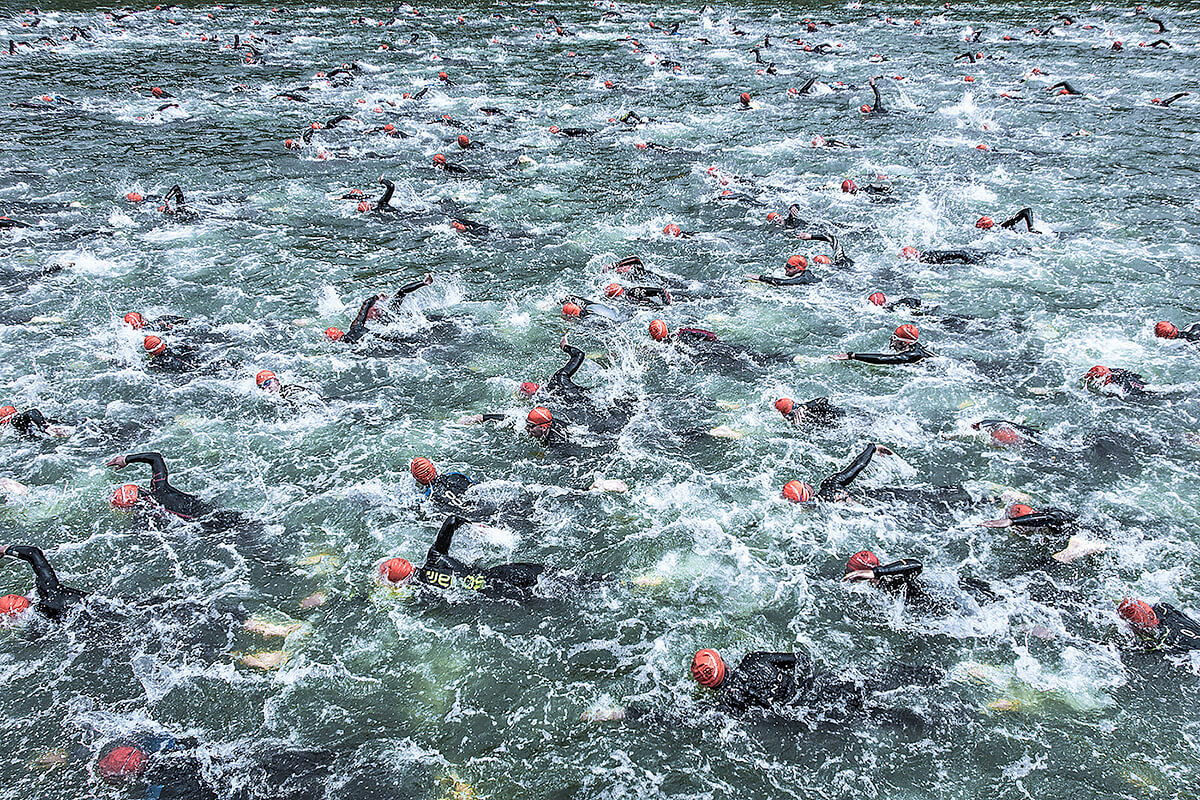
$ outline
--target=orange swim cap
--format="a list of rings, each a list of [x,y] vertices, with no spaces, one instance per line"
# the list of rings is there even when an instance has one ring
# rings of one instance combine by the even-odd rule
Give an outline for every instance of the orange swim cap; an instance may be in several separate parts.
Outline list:
[[[616,298],[622,296],[625,291],[621,285],[616,283],[611,283],[605,287],[605,295],[609,298]]]
[[[1155,327],[1155,334],[1158,338],[1173,339],[1177,338],[1179,333],[1178,329],[1175,325],[1168,321],[1159,321]]]
[[[910,260],[918,260],[920,253],[915,247],[909,246],[905,246],[900,250],[900,255],[903,259]]]
[[[438,73],[438,78],[444,81],[448,81],[449,77],[447,72],[442,71]]]
[[[369,203],[365,201],[360,201],[357,205],[357,211],[360,213],[366,213],[370,211],[371,207]]]
[[[794,400],[785,397],[779,399],[775,402],[774,406],[781,414],[786,416],[792,411],[795,406]]]
[[[787,260],[787,265],[793,267],[797,267],[802,270],[806,268],[808,264],[807,259],[801,255],[792,255]]]
[[[139,193],[135,192],[127,193],[125,197],[127,201],[136,203],[144,201],[144,197]]]
[[[403,558],[392,558],[383,562],[379,567],[378,573],[381,580],[386,583],[395,585],[401,583],[413,574],[415,570],[411,562]]]
[[[781,493],[782,497],[794,503],[803,503],[811,501],[814,496],[813,488],[808,484],[797,480],[793,480],[786,483]]]
[[[994,226],[994,221],[989,216],[981,216],[976,222],[974,227],[985,230],[990,229]]]
[[[672,223],[664,227],[663,233],[666,234],[677,237],[681,235],[681,231],[680,227],[676,224]]]
[[[118,488],[110,498],[110,502],[114,507],[124,509],[132,508],[136,504],[139,494],[139,487],[135,484],[127,484]]]
[[[540,389],[540,385],[534,382],[524,382],[520,384],[518,391],[521,395],[527,397],[533,397]]]
[[[860,112],[864,114],[868,114],[872,112],[872,107],[867,104],[863,104],[860,108]]]
[[[279,381],[276,375],[272,370],[260,370],[256,375],[256,385],[261,388],[266,383],[271,380]]]
[[[331,341],[341,341],[345,335],[343,331],[335,327],[330,327],[325,330],[324,335]]]
[[[1157,615],[1149,604],[1143,601],[1125,597],[1118,606],[1118,615],[1135,627],[1144,629],[1155,628],[1160,624]]]
[[[656,341],[664,341],[669,335],[669,330],[665,322],[659,319],[654,319],[649,325],[649,335]]]
[[[130,312],[123,316],[123,321],[135,329],[142,329],[145,324],[145,320],[142,314],[138,312]]]
[[[862,550],[850,557],[845,567],[844,574],[848,574],[857,571],[874,569],[881,564],[878,558],[872,551],[866,550]]]
[[[570,317],[580,317],[582,310],[580,306],[573,302],[568,302],[563,304],[562,311],[563,316]]]
[[[444,166],[447,162],[446,158],[443,154],[435,154],[432,158],[432,163],[436,165],[440,165]]]
[[[744,92],[740,94],[739,99],[743,106],[749,106],[751,102],[751,96],[747,93]]]
[[[7,616],[14,616],[28,609],[32,604],[26,596],[15,594],[11,594],[0,597],[0,615]]]
[[[451,227],[460,232],[464,232],[467,230],[466,225],[462,222],[457,220],[451,221]]]
[[[10,422],[11,418],[17,414],[17,409],[10,405],[6,406],[0,407],[0,424],[6,424]]]
[[[97,762],[96,769],[98,775],[105,781],[111,783],[119,782],[129,778],[140,776],[146,770],[147,754],[143,750],[130,746],[119,746],[112,749]]]
[[[1020,504],[1013,504],[1006,510],[1006,516],[1008,519],[1012,519],[1026,516],[1035,513],[1034,509],[1028,505]]]
[[[868,299],[870,303],[876,306],[883,306],[886,302],[886,296],[881,292],[875,292],[870,295]]]
[[[919,337],[919,330],[917,326],[910,324],[905,324],[896,328],[894,334],[899,340],[910,342],[917,342]]]
[[[540,406],[534,408],[527,414],[526,423],[528,426],[541,427],[547,427],[551,425],[553,421],[553,416],[549,409]]]
[[[691,664],[691,673],[694,679],[702,686],[715,689],[723,683],[726,672],[725,664],[718,652],[712,649],[702,649],[695,654]]]
[[[816,264],[828,265],[832,263],[829,257],[825,255],[819,255],[814,257],[813,261]]]
[[[856,183],[850,179],[846,179],[842,182],[841,189],[843,193],[857,194],[858,189]]]
[[[991,433],[991,439],[998,444],[1007,445],[1014,445],[1022,443],[1022,438],[1016,431],[1009,427],[1005,426],[994,429]]]
[[[144,350],[151,355],[159,355],[166,351],[166,345],[160,337],[152,335],[144,337],[143,344]]]
[[[607,89],[612,89],[614,85],[612,81],[607,79],[604,83],[604,87]]]
[[[464,149],[468,148],[471,143],[469,137],[464,134],[460,134],[457,138],[457,143],[460,148]]]
[[[769,212],[766,216],[767,221],[775,221],[781,219],[781,215],[777,212]]]
[[[1111,380],[1111,371],[1108,367],[1097,365],[1090,369],[1084,376],[1084,381],[1087,383],[1100,386],[1107,385]]]
[[[410,464],[410,471],[415,480],[421,484],[427,486],[433,483],[437,476],[437,471],[434,465],[429,459],[422,457],[415,457]]]

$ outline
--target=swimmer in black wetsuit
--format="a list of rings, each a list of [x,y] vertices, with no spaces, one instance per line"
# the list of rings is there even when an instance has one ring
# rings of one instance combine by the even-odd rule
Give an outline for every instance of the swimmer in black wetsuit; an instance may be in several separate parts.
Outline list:
[[[459,516],[450,515],[444,521],[422,567],[415,572],[416,580],[423,584],[445,589],[455,586],[477,592],[483,597],[503,599],[527,599],[532,596],[542,580],[558,580],[565,587],[577,588],[604,581],[605,577],[595,575],[571,576],[541,564],[523,563],[510,563],[487,568],[472,567],[450,556],[449,552],[455,532],[469,521]]]
[[[327,338],[351,344],[356,343],[369,332],[367,325],[368,320],[378,318],[388,319],[386,315],[375,307],[379,302],[389,299],[389,294],[381,293],[367,298],[362,304],[359,311],[347,331],[343,332],[335,328],[331,328],[326,331]],[[421,288],[433,284],[433,273],[427,273],[422,279],[405,285],[394,295],[402,301],[404,297]]]
[[[869,81],[869,85],[872,90],[874,97],[874,105],[864,112],[868,116],[881,116],[890,113],[883,105],[880,93],[876,81],[883,76],[874,76]]]
[[[1005,518],[980,523],[982,527],[997,528],[1006,528],[1013,527],[1027,530],[1038,529],[1047,529],[1057,533],[1074,526],[1079,515],[1056,508],[1049,508],[1037,510],[1025,504],[1013,504],[1006,511]]]
[[[922,563],[914,559],[902,559],[881,565],[879,557],[871,551],[865,550],[857,553],[848,560],[844,570],[843,582],[868,582],[886,592],[903,596],[906,602],[923,611],[947,611],[956,605],[950,598],[931,595],[917,580],[923,569]],[[969,593],[979,602],[993,602],[998,598],[986,582],[970,578],[959,578],[959,588]]]
[[[799,405],[789,398],[781,398],[776,401],[775,406],[782,416],[792,424],[798,426],[804,424],[826,426],[834,424],[845,414],[843,410],[833,405],[827,397],[819,397]]]
[[[794,480],[784,486],[782,496],[791,502],[804,503],[813,501],[838,502],[852,499],[848,490],[850,485],[868,465],[875,455],[890,456],[895,454],[888,447],[871,443],[867,445],[847,467],[822,480],[815,493],[810,485]],[[898,501],[946,507],[970,503],[972,498],[959,485],[927,489],[915,489],[904,487],[886,487],[862,490],[862,495],[877,500],[888,502]]]
[[[653,280],[663,285],[670,284],[669,279],[647,268],[638,256],[628,256],[612,264],[605,266],[602,271],[614,271],[622,275],[628,275],[640,280]]]
[[[704,329],[688,327],[680,328],[674,333],[670,332],[666,324],[660,319],[650,321],[649,330],[650,337],[658,342],[669,342],[675,344],[695,360],[704,360],[713,358],[726,362],[748,359],[758,365],[765,363],[783,363],[792,361],[792,357],[781,354],[765,354],[740,346],[721,341],[715,333]]]
[[[1191,95],[1187,91],[1177,93],[1165,99],[1153,98],[1150,102],[1155,105],[1163,107],[1168,107],[1173,103],[1183,97]]]
[[[463,496],[475,483],[471,478],[460,472],[440,473],[429,459],[422,457],[415,457],[410,464],[410,472],[418,484],[423,488],[422,492],[423,498],[443,507],[462,509],[468,508],[472,504]]]
[[[190,319],[171,315],[164,315],[149,321],[139,312],[131,312],[124,315],[123,322],[136,330],[146,329],[160,331],[170,330],[175,327],[190,323]]]
[[[34,571],[38,596],[37,610],[51,620],[59,620],[69,607],[83,600],[88,595],[83,591],[61,585],[55,572],[39,548],[25,545],[0,546],[0,555],[18,559],[28,562]]]
[[[56,437],[61,438],[69,437],[73,431],[70,427],[66,426],[55,420],[45,418],[39,410],[35,408],[18,413],[15,407],[11,406],[0,407],[0,426],[9,425],[20,435],[26,438]]]
[[[1142,601],[1126,597],[1118,606],[1118,615],[1127,621],[1148,650],[1170,654],[1177,654],[1200,648],[1200,624],[1166,603],[1159,603],[1152,606]]]
[[[1123,369],[1113,369],[1103,366],[1095,366],[1086,373],[1083,379],[1085,385],[1106,394],[1117,394],[1123,397],[1131,396],[1141,398],[1148,397],[1153,394],[1146,389],[1145,379],[1139,374]]]
[[[784,266],[785,277],[781,278],[763,274],[746,274],[742,276],[747,280],[756,281],[773,286],[785,286],[810,285],[820,281],[820,277],[816,274],[807,272],[807,260],[802,256],[791,256]]]
[[[832,261],[833,265],[841,267],[851,267],[855,264],[851,258],[847,256],[837,237],[831,234],[820,232],[816,233],[798,232],[796,237],[803,240],[823,241],[831,245],[832,253]]]
[[[119,471],[131,463],[143,463],[151,466],[152,474],[149,491],[150,496],[159,507],[185,520],[198,520],[206,528],[214,530],[225,530],[236,527],[246,527],[252,523],[238,512],[217,509],[208,503],[193,495],[179,491],[169,484],[167,467],[161,454],[154,452],[141,453],[115,456],[105,464]]]
[[[1177,328],[1173,323],[1166,321],[1159,321],[1155,327],[1155,334],[1157,338],[1172,339],[1180,338],[1190,342],[1200,341],[1200,322],[1194,323],[1182,329]]]
[[[623,299],[635,304],[659,308],[671,304],[672,296],[666,289],[658,287],[640,286],[624,287],[616,283],[611,283],[605,289],[605,295],[610,299]]]
[[[614,322],[624,320],[626,316],[607,305],[572,295],[565,299],[562,306],[562,312],[564,316],[578,318],[596,317]]]
[[[155,372],[180,373],[193,371],[202,366],[197,348],[186,346],[181,346],[168,349],[166,342],[156,335],[148,335],[143,338],[143,347],[147,356],[147,368]]]
[[[1082,93],[1075,90],[1068,82],[1064,81],[1048,88],[1046,91],[1052,92],[1056,89],[1060,90],[1059,94],[1077,96],[1081,95]]]
[[[920,263],[937,264],[957,263],[966,264],[977,264],[982,262],[991,254],[986,251],[963,249],[930,250],[918,251],[915,247],[907,246],[901,249],[901,257],[910,260],[914,260]]]
[[[256,375],[256,386],[260,389],[271,394],[276,394],[283,400],[293,403],[299,403],[306,402],[312,404],[321,404],[321,398],[315,391],[307,387],[295,384],[283,385],[276,374],[270,370],[260,370]]]
[[[919,331],[915,325],[900,325],[890,339],[890,346],[894,352],[890,353],[845,353],[829,356],[834,360],[854,360],[873,365],[891,365],[915,363],[933,355],[918,341]]]
[[[569,344],[567,336],[565,334],[560,341],[560,347],[569,357],[567,363],[554,373],[548,384],[548,391],[558,398],[567,401],[580,401],[585,399],[585,390],[573,382],[572,378],[584,362],[585,356],[583,351]]]
[[[186,206],[186,200],[180,187],[177,183],[171,187],[162,199],[162,204],[158,210],[168,216],[175,218],[188,220],[193,218],[197,215]]]
[[[1002,228],[1011,229],[1019,222],[1023,221],[1026,225],[1026,232],[1041,233],[1041,231],[1035,230],[1033,217],[1031,208],[1025,206],[1013,216],[1000,224]]]
[[[471,171],[467,168],[459,164],[447,161],[445,155],[440,153],[434,155],[432,159],[433,166],[449,174],[460,175],[470,175]]]

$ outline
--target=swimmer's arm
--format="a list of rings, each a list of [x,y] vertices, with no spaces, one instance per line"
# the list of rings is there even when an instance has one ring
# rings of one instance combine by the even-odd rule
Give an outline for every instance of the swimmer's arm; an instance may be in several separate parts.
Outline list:
[[[877,450],[877,446],[873,443],[866,446],[862,452],[844,469],[826,478],[820,485],[818,496],[831,500],[834,490],[843,490],[850,485],[871,461]],[[883,449],[889,455],[891,450]]]
[[[463,525],[469,521],[456,515],[449,515],[444,521],[433,545],[432,550],[444,556],[448,555],[454,533]]]
[[[849,353],[841,354],[846,358],[833,357],[839,360],[855,360],[864,363],[878,365],[892,365],[912,363],[920,359],[912,356],[913,350],[903,353]]]
[[[921,573],[923,566],[920,562],[914,559],[903,559],[872,569],[876,578],[892,577],[901,579],[905,581],[910,581],[914,579]]]
[[[368,315],[371,310],[385,295],[375,295],[366,299],[363,303],[356,317],[355,317],[342,340],[351,343],[358,340],[366,331],[366,323]]]
[[[397,291],[397,297],[403,298],[404,296],[433,283],[433,273],[427,273],[420,281],[416,281],[406,285]]]

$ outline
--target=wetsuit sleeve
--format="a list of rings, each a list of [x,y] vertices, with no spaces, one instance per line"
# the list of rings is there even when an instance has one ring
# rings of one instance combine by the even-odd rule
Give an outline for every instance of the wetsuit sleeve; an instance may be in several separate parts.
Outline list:
[[[425,286],[424,281],[416,281],[403,286],[397,293],[397,297],[402,298],[411,293]]]
[[[46,598],[54,594],[59,588],[59,581],[56,574],[41,550],[37,547],[21,545],[14,545],[6,548],[6,554],[28,562],[31,566],[35,574],[37,591],[40,598]]]
[[[880,93],[877,85],[873,84],[871,87],[873,92],[875,104],[873,110],[877,112],[882,112],[886,110],[883,105]]]
[[[15,430],[24,435],[29,435],[33,430],[42,431],[44,432],[49,423],[44,417],[38,409],[30,409],[15,416],[12,420],[12,425]]]
[[[712,342],[718,341],[716,334],[710,331],[696,328],[681,328],[676,332],[679,337],[688,336]]]
[[[1061,527],[1070,523],[1075,519],[1075,515],[1056,509],[1051,509],[1044,511],[1012,518],[1011,522],[1013,526],[1027,528]]]
[[[1162,646],[1166,649],[1179,651],[1193,649],[1200,649],[1200,624],[1168,604],[1160,603],[1153,607],[1163,630]]]
[[[1200,323],[1195,323],[1180,331],[1179,337],[1189,341],[1195,341],[1200,340]]]
[[[664,304],[670,304],[671,296],[665,289],[658,287],[637,287],[637,295],[645,299],[657,298]]]
[[[1022,209],[1015,215],[1011,218],[1001,223],[1002,228],[1010,229],[1016,225],[1019,221],[1024,221],[1027,227],[1027,231],[1033,231],[1033,220],[1031,208],[1027,207]]]
[[[871,353],[848,353],[849,358],[863,363],[879,365],[890,365],[914,363],[928,356],[926,352],[915,349],[900,353],[887,353],[883,354]]]
[[[571,389],[579,389],[572,381],[573,376],[583,364],[585,357],[584,353],[580,348],[568,345],[563,349],[569,356],[568,363],[561,368],[552,376],[551,381],[553,385]]]
[[[794,667],[797,663],[797,656],[793,653],[773,652],[775,653],[766,653],[762,654],[765,660],[773,666],[779,668],[787,668]]]
[[[875,452],[875,444],[871,443],[843,470],[828,477],[821,482],[818,492],[818,496],[824,499],[832,499],[833,493],[838,490],[845,490],[869,464]]]
[[[378,296],[371,296],[363,302],[357,315],[342,339],[348,343],[353,343],[359,340],[366,332],[366,322],[369,313],[378,301]]]
[[[922,307],[922,301],[918,298],[906,297],[889,304],[886,309],[890,311],[902,306],[912,309],[918,309]]]
[[[151,489],[158,485],[167,483],[168,479],[168,470],[162,455],[156,452],[149,452],[129,455],[125,456],[126,463],[144,463],[150,465],[152,472]]]
[[[499,413],[486,413],[481,415],[483,421],[501,421],[507,419],[507,415]]]
[[[444,521],[433,545],[432,550],[444,556],[448,554],[452,542],[452,538],[457,529],[468,522],[466,519],[453,515],[449,515]]]
[[[804,285],[814,283],[818,280],[816,277],[807,273],[803,273],[795,277],[789,278],[785,277],[783,278],[767,275],[760,275],[757,279],[762,283],[774,286],[781,286]]]
[[[876,578],[884,578],[903,581],[907,582],[913,580],[921,573],[923,566],[919,561],[912,559],[903,559],[872,569]]]

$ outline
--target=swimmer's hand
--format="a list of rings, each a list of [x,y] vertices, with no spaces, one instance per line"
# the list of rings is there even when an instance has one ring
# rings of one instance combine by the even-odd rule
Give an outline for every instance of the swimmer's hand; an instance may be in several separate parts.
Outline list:
[[[884,446],[876,444],[875,447],[875,455],[886,456],[895,455],[894,451]]]
[[[456,420],[456,424],[461,425],[470,425],[483,423],[484,419],[482,414],[475,414],[461,417]]]
[[[871,581],[875,580],[875,575],[874,570],[859,570],[853,571],[845,575],[842,580],[844,582],[848,582]]]
[[[1002,519],[992,520],[979,523],[981,527],[994,528],[1006,528],[1012,525],[1011,519]]]
[[[840,354],[832,355],[827,358],[837,361],[841,361],[850,360],[850,353],[842,353]]]
[[[744,280],[753,281],[758,281],[762,275],[759,274],[744,274],[743,276]]]
[[[106,466],[119,470],[123,468],[127,465],[126,460],[124,455],[118,455],[106,462]]]
[[[432,273],[428,273],[424,275],[422,280],[423,284],[427,286],[433,284],[434,277]]]

